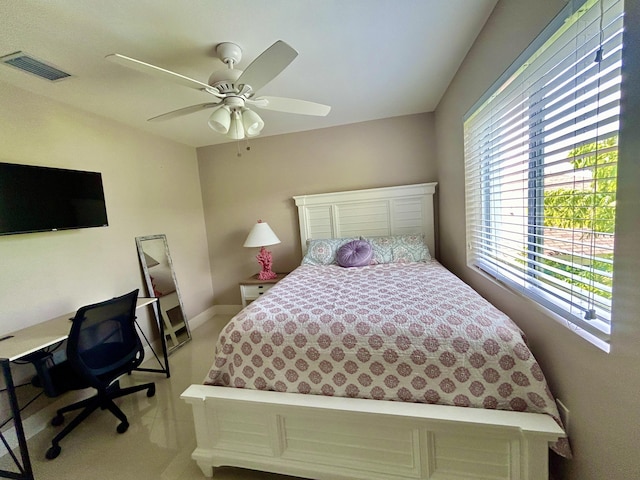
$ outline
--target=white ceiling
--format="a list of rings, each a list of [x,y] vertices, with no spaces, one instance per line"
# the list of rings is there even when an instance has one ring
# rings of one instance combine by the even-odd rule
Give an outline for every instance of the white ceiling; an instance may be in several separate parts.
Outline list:
[[[212,71],[225,67],[215,56],[215,45],[226,40],[239,44],[244,53],[238,68],[242,69],[277,40],[283,40],[300,52],[297,58],[258,94],[302,99],[333,106],[328,117],[310,117],[255,109],[266,122],[261,137],[327,127],[396,116],[433,111],[497,1],[491,0],[51,0],[1,0],[0,57],[21,50],[73,75],[67,79],[53,83],[1,64],[0,87],[5,82],[58,101],[194,147],[232,141],[207,127],[207,110],[162,122],[146,122],[148,118],[176,109],[214,100],[209,94],[140,73],[104,60],[105,55],[118,52],[206,83]]]

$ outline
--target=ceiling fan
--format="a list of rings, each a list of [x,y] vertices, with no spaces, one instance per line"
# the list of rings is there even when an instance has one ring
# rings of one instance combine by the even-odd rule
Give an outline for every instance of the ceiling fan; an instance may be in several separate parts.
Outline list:
[[[330,106],[302,100],[269,96],[256,96],[256,92],[280,74],[297,56],[298,52],[286,43],[280,40],[269,47],[243,70],[233,68],[241,61],[242,51],[237,44],[226,42],[217,45],[216,52],[219,58],[228,67],[213,72],[206,83],[185,76],[117,53],[104,57],[108,60],[129,68],[205,92],[215,97],[214,101],[182,108],[150,118],[148,121],[162,121],[208,109],[215,109],[209,118],[208,124],[213,130],[237,140],[258,135],[264,126],[264,122],[249,106],[261,109],[298,114],[318,116],[326,116],[331,110]]]

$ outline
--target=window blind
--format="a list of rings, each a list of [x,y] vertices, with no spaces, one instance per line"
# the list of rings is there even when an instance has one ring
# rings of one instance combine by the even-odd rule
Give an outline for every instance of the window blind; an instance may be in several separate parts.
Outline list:
[[[467,262],[559,314],[572,324],[606,341],[610,333],[617,173],[617,145],[619,121],[624,6],[622,0],[588,0],[570,3],[532,45],[469,112],[464,122],[467,243]]]

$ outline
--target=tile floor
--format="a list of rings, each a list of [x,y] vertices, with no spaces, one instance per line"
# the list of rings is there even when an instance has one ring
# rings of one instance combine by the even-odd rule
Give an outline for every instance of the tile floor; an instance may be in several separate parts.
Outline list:
[[[59,428],[49,426],[28,441],[35,480],[84,480],[97,479],[138,480],[185,480],[205,478],[190,456],[195,446],[194,426],[190,406],[178,398],[188,385],[202,382],[212,362],[216,336],[230,316],[216,316],[192,332],[193,340],[170,355],[171,378],[167,379],[157,374],[136,372],[130,378],[135,384],[155,380],[157,392],[153,398],[147,398],[144,392],[119,399],[118,403],[128,416],[130,427],[125,434],[117,434],[115,428],[118,422],[110,413],[99,411],[95,412],[60,443],[62,451],[59,457],[49,461],[44,457],[50,441]],[[213,477],[217,480],[284,480],[292,477],[232,468],[219,468]],[[0,468],[10,468],[10,459],[6,455],[0,459]]]

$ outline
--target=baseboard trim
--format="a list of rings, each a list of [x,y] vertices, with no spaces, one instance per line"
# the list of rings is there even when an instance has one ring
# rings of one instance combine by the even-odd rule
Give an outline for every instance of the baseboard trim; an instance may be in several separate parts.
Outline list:
[[[212,308],[214,308],[215,314],[228,315],[234,315],[238,313],[244,308],[240,305],[216,305]]]

